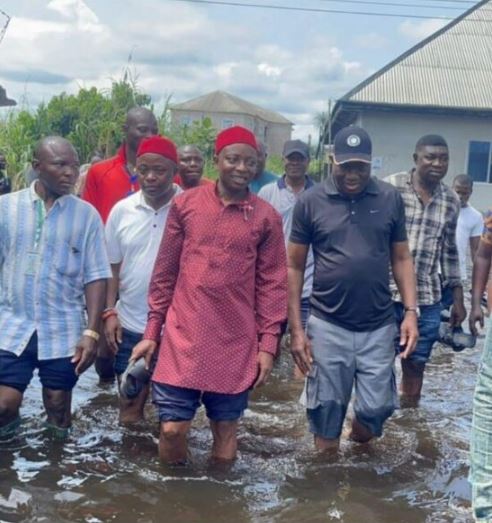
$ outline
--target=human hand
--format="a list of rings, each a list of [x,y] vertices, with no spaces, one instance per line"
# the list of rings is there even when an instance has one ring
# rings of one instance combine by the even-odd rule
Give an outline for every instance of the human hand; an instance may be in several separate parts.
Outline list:
[[[96,357],[96,341],[92,337],[86,336],[82,336],[78,342],[76,347],[75,353],[70,362],[77,364],[75,370],[76,375],[79,376],[88,368],[92,365]]]
[[[104,332],[107,344],[113,354],[117,353],[119,346],[118,346],[122,341],[122,327],[117,315],[112,315],[107,318],[104,322]]]
[[[484,316],[483,311],[480,305],[472,306],[469,317],[468,322],[469,320],[469,327],[470,331],[474,336],[478,336],[478,330],[476,325],[477,321],[483,330],[484,324]]]
[[[452,329],[460,326],[466,317],[466,310],[462,301],[459,300],[454,302],[451,310],[449,322]]]
[[[297,366],[303,375],[307,375],[311,368],[312,360],[313,362],[311,351],[311,342],[303,330],[298,332],[291,333],[291,344],[290,348],[291,354]]]
[[[130,362],[134,362],[143,357],[145,361],[146,370],[150,368],[152,357],[158,344],[154,341],[145,339],[141,341],[133,348],[131,356],[129,360]]]
[[[274,356],[267,352],[259,351],[257,356],[258,370],[258,375],[256,380],[254,384],[254,388],[257,388],[265,384],[273,368]]]
[[[417,314],[412,311],[407,311],[401,324],[400,329],[400,357],[404,359],[408,358],[414,351],[416,347],[419,335],[418,330],[418,325]]]

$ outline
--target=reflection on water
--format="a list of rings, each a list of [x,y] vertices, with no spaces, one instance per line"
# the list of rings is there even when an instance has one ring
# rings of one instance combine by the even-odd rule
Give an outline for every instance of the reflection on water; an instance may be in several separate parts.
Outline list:
[[[152,405],[148,406],[148,421],[131,430],[118,427],[115,387],[104,389],[97,386],[93,369],[82,378],[74,395],[74,429],[69,442],[48,441],[42,431],[42,409],[39,385],[36,381],[27,392],[22,413],[24,418],[23,433],[14,441],[0,447],[0,522],[141,522],[166,521],[170,523],[206,522],[211,523],[329,522],[360,523],[471,522],[469,485],[466,481],[472,394],[482,340],[476,349],[455,354],[448,348],[437,348],[429,365],[421,408],[398,411],[387,424],[384,436],[369,446],[362,447],[343,441],[338,459],[323,460],[313,452],[311,437],[307,434],[304,412],[297,402],[301,385],[288,380],[291,371],[289,357],[282,357],[271,382],[262,390],[254,393],[250,407],[242,422],[239,440],[240,457],[230,471],[216,470],[207,461],[211,440],[205,416],[199,414],[191,434],[192,466],[181,468],[162,467],[157,460],[157,424]]]

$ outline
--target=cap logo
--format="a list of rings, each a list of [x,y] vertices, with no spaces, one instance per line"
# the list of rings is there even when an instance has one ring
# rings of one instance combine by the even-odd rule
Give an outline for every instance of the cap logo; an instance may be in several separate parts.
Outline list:
[[[346,142],[348,146],[352,147],[356,147],[360,145],[361,141],[360,137],[357,135],[353,134],[348,137]]]

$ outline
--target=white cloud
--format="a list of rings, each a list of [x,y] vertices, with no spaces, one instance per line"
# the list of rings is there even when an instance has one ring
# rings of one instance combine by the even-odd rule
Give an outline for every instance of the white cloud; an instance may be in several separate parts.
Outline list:
[[[416,22],[408,20],[401,23],[398,28],[399,33],[411,40],[417,42],[426,38],[441,28],[447,23],[445,20],[433,19],[418,21]]]
[[[327,98],[338,98],[367,75],[360,63],[347,60],[331,38],[315,36],[292,49],[270,43],[256,34],[254,28],[243,26],[229,26],[210,16],[210,12],[186,4],[164,3],[159,0],[126,0],[124,17],[104,17],[102,12],[91,10],[83,0],[51,0],[43,11],[43,19],[14,17],[2,45],[2,68],[0,72],[0,82],[6,86],[10,96],[20,99],[24,93],[33,105],[62,91],[75,92],[82,86],[108,87],[112,78],[119,78],[131,54],[131,62],[138,76],[138,87],[151,94],[156,105],[172,93],[172,102],[182,101],[218,89],[226,90],[251,102],[279,112],[297,124],[296,131],[304,137],[318,111],[326,110]]]
[[[267,63],[260,63],[257,67],[259,72],[264,74],[265,76],[270,77],[277,77],[281,75],[282,69],[278,67],[270,65]]]

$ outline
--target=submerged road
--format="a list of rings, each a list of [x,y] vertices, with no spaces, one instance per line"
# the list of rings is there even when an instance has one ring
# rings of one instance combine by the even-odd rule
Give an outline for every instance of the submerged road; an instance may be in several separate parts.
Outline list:
[[[313,453],[312,438],[307,433],[304,412],[297,402],[302,384],[290,381],[291,367],[290,356],[283,355],[269,384],[254,394],[240,430],[240,457],[231,470],[225,471],[210,466],[207,460],[210,436],[204,414],[198,416],[191,434],[192,466],[183,468],[162,467],[157,460],[157,424],[153,408],[148,404],[148,420],[133,430],[121,428],[117,422],[116,387],[99,388],[93,368],[83,376],[74,394],[74,430],[69,440],[63,444],[47,440],[42,431],[43,417],[39,381],[35,380],[27,392],[22,413],[24,420],[23,431],[18,439],[0,448],[0,522],[87,522],[246,523],[294,522],[391,523],[471,523],[468,453],[473,388],[483,342],[483,337],[474,349],[457,354],[444,347],[437,347],[428,368],[420,408],[398,410],[387,424],[384,436],[365,449],[344,440],[339,457],[327,461]]]

